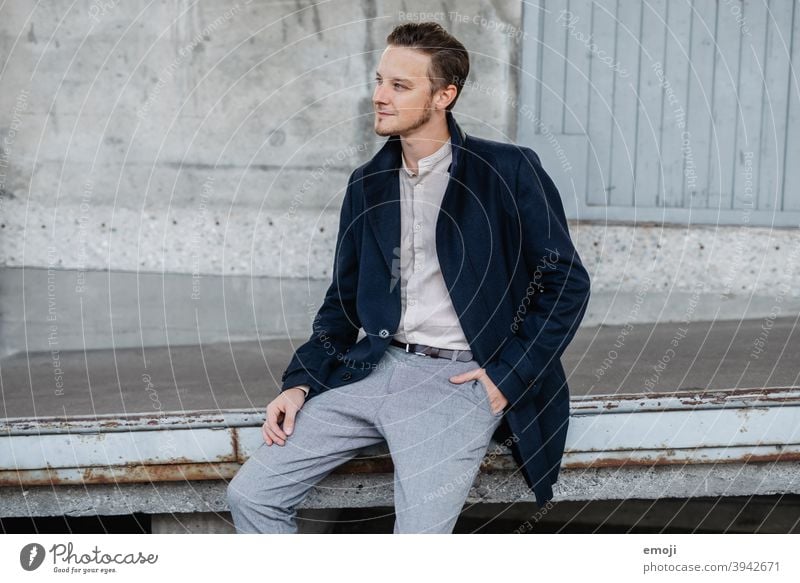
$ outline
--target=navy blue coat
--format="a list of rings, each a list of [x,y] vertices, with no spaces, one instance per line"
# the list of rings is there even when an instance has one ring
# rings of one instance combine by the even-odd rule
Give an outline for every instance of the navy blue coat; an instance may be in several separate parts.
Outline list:
[[[448,184],[436,225],[436,249],[443,278],[475,359],[510,402],[494,438],[508,444],[539,507],[552,498],[552,486],[557,479],[564,450],[569,417],[569,390],[560,358],[583,319],[590,293],[590,278],[573,246],[559,193],[532,149],[466,135],[448,111],[447,115],[453,154]],[[331,284],[315,318],[310,339],[298,348],[282,377],[282,391],[300,384],[310,385],[308,398],[367,377],[379,362],[400,324],[401,304],[399,279],[401,141],[396,134],[371,159],[351,173],[341,211]],[[356,343],[360,327],[367,335]]]

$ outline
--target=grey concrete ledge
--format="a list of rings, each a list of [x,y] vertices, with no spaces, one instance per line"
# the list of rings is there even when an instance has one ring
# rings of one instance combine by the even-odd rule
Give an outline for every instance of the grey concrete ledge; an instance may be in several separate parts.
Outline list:
[[[746,464],[706,464],[665,467],[600,468],[589,470],[563,470],[555,489],[553,502],[644,499],[681,499],[698,497],[800,494],[800,462]],[[156,514],[226,512],[226,480],[175,483],[78,485],[17,488],[5,487],[0,490],[0,515],[6,517],[124,515],[134,513]],[[393,505],[392,475],[388,474],[349,476],[332,474],[315,487],[297,508],[357,508]],[[470,493],[466,504],[534,502],[519,476],[501,472],[494,474],[482,474]]]
[[[693,393],[586,396],[574,399],[560,479],[554,488],[555,500],[610,500],[738,496],[800,493],[800,392],[792,387],[756,390],[747,389]],[[262,417],[257,411],[178,412],[166,415],[141,414],[127,417],[110,415],[76,419],[5,419],[0,444],[0,516],[33,516],[226,511],[226,483],[262,442],[259,429]],[[367,471],[348,472],[346,463],[318,484],[299,507],[304,508],[354,508],[392,505],[393,480],[384,445],[366,449],[348,465],[361,463]],[[510,456],[507,443],[491,443],[467,503],[497,503],[534,502],[534,498]]]

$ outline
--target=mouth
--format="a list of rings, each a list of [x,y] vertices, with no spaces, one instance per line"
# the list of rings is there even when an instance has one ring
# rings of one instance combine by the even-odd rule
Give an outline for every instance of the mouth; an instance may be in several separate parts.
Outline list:
[[[375,113],[379,116],[386,117],[393,115],[393,114],[387,112],[378,111]]]

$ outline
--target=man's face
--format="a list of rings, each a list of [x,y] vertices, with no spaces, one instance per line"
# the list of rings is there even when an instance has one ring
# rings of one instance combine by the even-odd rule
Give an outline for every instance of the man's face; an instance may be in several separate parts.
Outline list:
[[[431,119],[434,109],[428,72],[431,57],[417,50],[404,47],[389,46],[384,52],[378,66],[373,97],[375,113],[374,130],[380,136],[400,135],[406,136],[423,126]]]

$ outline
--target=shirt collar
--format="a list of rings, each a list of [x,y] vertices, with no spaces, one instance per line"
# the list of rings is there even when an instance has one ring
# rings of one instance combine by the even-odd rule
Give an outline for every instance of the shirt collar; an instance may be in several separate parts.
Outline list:
[[[401,155],[403,169],[409,177],[413,177],[421,175],[442,159],[451,154],[451,144],[449,139],[436,151],[430,155],[419,160],[418,165],[419,170],[417,175],[413,174],[409,167],[407,165],[404,155]]]

